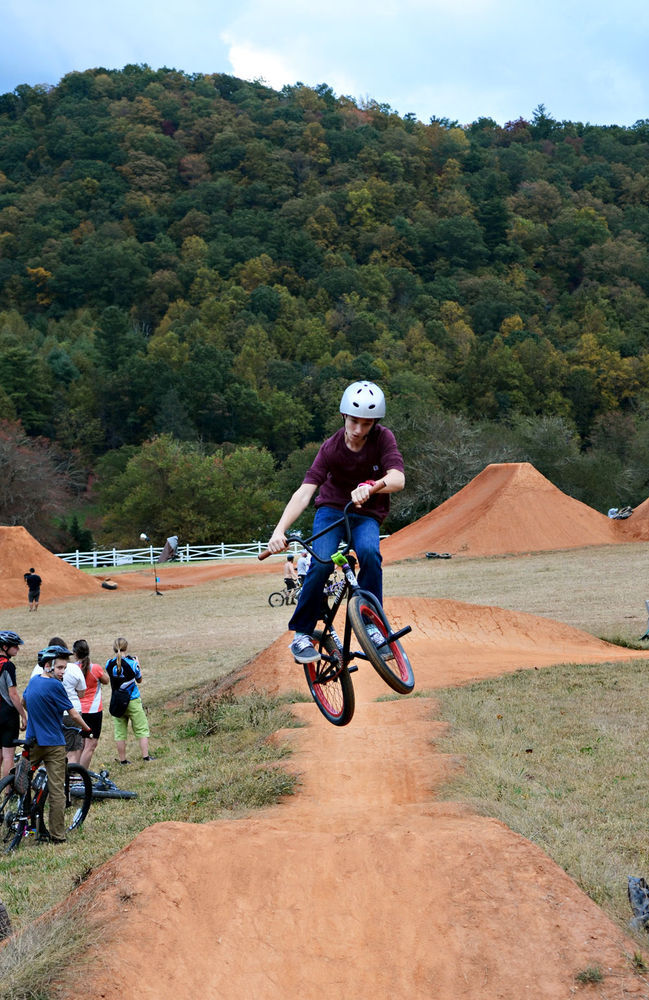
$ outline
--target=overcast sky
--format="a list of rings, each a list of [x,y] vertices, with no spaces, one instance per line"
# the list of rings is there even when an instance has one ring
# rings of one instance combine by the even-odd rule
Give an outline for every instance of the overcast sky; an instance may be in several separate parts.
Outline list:
[[[188,0],[175,4],[149,0],[0,0],[0,93],[10,92],[20,84],[55,84],[68,72],[97,67],[119,69],[129,63],[145,63],[155,69],[165,66],[191,73],[227,73],[247,79],[262,79],[276,89],[288,83],[329,84],[337,94],[387,103],[401,115],[411,112],[426,123],[433,116],[451,118],[465,125],[484,115],[502,124],[520,116],[529,117],[540,102],[554,119],[626,126],[649,116],[649,3],[645,0],[541,0],[537,4],[519,0],[329,0],[319,3],[290,0]]]

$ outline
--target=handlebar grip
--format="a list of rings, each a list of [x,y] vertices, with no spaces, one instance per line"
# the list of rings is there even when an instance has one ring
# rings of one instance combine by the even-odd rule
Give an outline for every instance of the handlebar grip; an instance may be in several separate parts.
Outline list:
[[[270,550],[265,550],[264,552],[260,553],[257,557],[259,561],[263,561],[269,557],[273,554]]]

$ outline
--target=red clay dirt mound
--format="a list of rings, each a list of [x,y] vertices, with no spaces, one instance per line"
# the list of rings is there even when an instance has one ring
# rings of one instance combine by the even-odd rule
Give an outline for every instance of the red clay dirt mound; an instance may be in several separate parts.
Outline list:
[[[374,702],[377,691],[388,691],[368,665],[353,675],[358,707],[349,727],[330,727],[310,702],[293,706],[306,727],[276,734],[294,748],[290,766],[300,775],[297,795],[250,818],[201,826],[168,823],[151,826],[98,872],[90,883],[99,887],[105,949],[85,990],[101,1000],[192,1000],[196,996],[234,1000],[460,1000],[526,998],[560,1000],[593,988],[577,986],[576,977],[591,967],[600,969],[604,979],[597,994],[612,1000],[648,996],[646,980],[634,972],[631,961],[638,947],[536,846],[494,820],[473,815],[466,807],[436,798],[436,789],[457,763],[436,751],[435,745],[444,730],[432,698]],[[502,671],[508,650],[519,650],[519,665],[579,658],[610,660],[614,650],[591,637],[542,618],[449,602],[404,600],[388,603],[389,613],[411,619],[414,631],[407,639],[419,688],[453,680],[466,681],[465,659],[470,659],[470,675],[488,676]],[[285,637],[250,663],[247,677],[261,686],[304,687],[303,671],[289,660]],[[617,650],[622,658],[638,654]]]
[[[415,669],[417,690],[422,690],[466,683],[524,668],[541,667],[559,663],[592,663],[649,657],[649,651],[639,651],[613,645],[566,624],[540,616],[451,600],[415,597],[385,599],[386,613],[395,630],[411,624],[413,631],[403,641]],[[274,694],[306,689],[302,669],[294,663],[287,650],[292,633],[286,632],[253,661],[230,679],[242,689],[263,688]],[[386,688],[377,674],[363,664],[358,671],[369,675],[364,679],[365,689],[373,698],[386,693]]]
[[[489,465],[465,487],[438,507],[417,521],[396,532],[381,544],[385,562],[393,562],[409,558],[422,557],[427,551],[448,552],[454,555],[482,556],[533,551],[555,550],[616,543],[622,540],[612,521],[586,505],[564,494],[529,463],[505,463]]]
[[[41,599],[45,602],[51,599],[63,599],[101,592],[100,582],[84,574],[41,546],[23,526],[0,526],[0,607],[13,607],[27,602],[27,590],[23,576],[32,566],[42,579]]]
[[[611,520],[614,526],[620,541],[649,541],[649,499],[647,499],[637,507],[636,507],[630,517],[622,520]]]

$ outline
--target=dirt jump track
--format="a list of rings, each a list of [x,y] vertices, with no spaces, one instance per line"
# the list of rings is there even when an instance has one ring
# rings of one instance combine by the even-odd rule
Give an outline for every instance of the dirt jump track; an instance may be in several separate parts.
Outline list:
[[[290,766],[299,776],[299,791],[279,805],[247,818],[198,826],[167,822],[147,829],[99,872],[108,929],[116,927],[120,943],[110,949],[90,992],[98,998],[190,998],[196,995],[233,1000],[337,1000],[343,996],[363,1000],[487,998],[566,998],[574,995],[576,974],[596,965],[606,973],[602,993],[580,988],[585,996],[647,997],[646,985],[632,970],[631,960],[636,948],[560,868],[537,847],[498,822],[437,798],[436,788],[459,763],[440,754],[434,746],[444,726],[436,717],[435,697],[376,702],[388,689],[367,665],[354,676],[357,710],[350,726],[338,730],[327,723],[310,702],[293,706],[304,727],[276,734],[294,748]],[[407,643],[420,690],[526,667],[562,661],[606,661],[638,655],[544,618],[458,602],[408,598],[388,600],[385,608],[396,624],[408,621],[415,627]],[[238,686],[292,691],[304,683],[302,672],[287,656],[288,632],[235,677]],[[134,987],[129,995],[122,974],[126,967]]]
[[[148,828],[85,883],[98,889],[107,945],[82,991],[102,1000],[187,1000],[197,996],[233,1000],[559,1000],[575,996],[649,999],[649,986],[631,967],[636,947],[542,850],[499,823],[439,797],[441,782],[461,764],[436,749],[444,727],[438,716],[433,689],[518,669],[564,662],[604,662],[648,655],[610,645],[555,621],[501,609],[423,598],[391,598],[385,608],[396,626],[411,624],[414,632],[405,640],[422,697],[378,702],[388,690],[367,664],[354,675],[357,710],[350,725],[340,730],[328,724],[310,701],[293,706],[304,727],[275,734],[294,749],[288,765],[300,778],[297,792],[277,806],[241,819],[200,825],[165,823]],[[529,465],[490,466],[454,498],[385,542],[386,561],[418,557],[429,550],[475,555],[568,548],[629,540],[606,518],[561,493]],[[302,669],[291,661],[286,633],[231,680],[239,689],[306,690]],[[214,577],[180,566],[161,572],[161,586],[182,586]],[[595,965],[605,973],[602,984],[578,986],[575,975]],[[123,587],[151,586],[150,572],[125,575]]]

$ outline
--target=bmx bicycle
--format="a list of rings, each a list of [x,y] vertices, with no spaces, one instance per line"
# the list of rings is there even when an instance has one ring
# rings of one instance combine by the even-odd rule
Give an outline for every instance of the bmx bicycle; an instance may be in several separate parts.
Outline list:
[[[296,583],[294,587],[290,589],[285,585],[281,591],[271,593],[268,598],[268,602],[271,607],[278,607],[286,605],[296,604],[301,588],[300,584]]]
[[[310,554],[312,558],[323,564],[329,561],[318,557],[311,546],[314,540],[331,531],[339,529],[342,540],[338,549],[331,557],[334,567],[342,571],[344,584],[338,591],[331,606],[324,595],[321,616],[324,627],[313,632],[313,642],[320,655],[320,660],[303,665],[308,686],[318,708],[329,722],[342,727],[351,721],[356,706],[351,674],[359,669],[354,660],[368,660],[384,681],[397,693],[408,694],[413,690],[415,681],[410,661],[399,640],[412,631],[410,625],[394,632],[379,601],[370,593],[361,589],[350,562],[356,562],[350,555],[352,532],[349,515],[355,503],[351,502],[345,507],[340,519],[330,526],[306,539],[288,534],[287,541],[297,540]],[[334,621],[342,603],[347,600],[342,642],[335,629]],[[371,633],[377,630],[386,640],[381,646],[376,646]],[[360,651],[352,649],[352,633],[361,647]],[[260,561],[271,554],[268,550],[257,557]]]
[[[33,833],[37,841],[47,841],[51,838],[44,819],[44,811],[48,795],[48,777],[44,764],[34,764],[29,759],[30,745],[26,740],[15,740],[16,746],[23,746],[22,752],[17,754],[16,765],[10,774],[0,781],[0,836],[5,854],[18,848],[25,837]],[[87,815],[92,799],[92,786],[89,774],[81,765],[67,763],[66,767],[65,784],[65,825],[68,832],[81,826]]]

